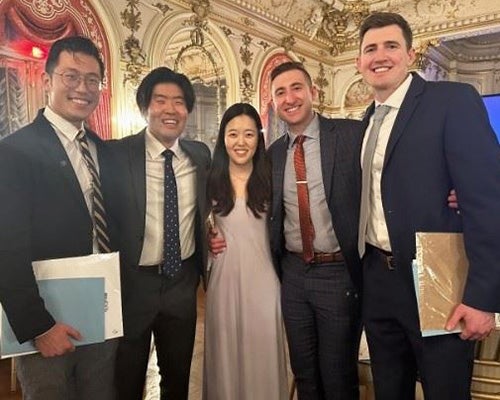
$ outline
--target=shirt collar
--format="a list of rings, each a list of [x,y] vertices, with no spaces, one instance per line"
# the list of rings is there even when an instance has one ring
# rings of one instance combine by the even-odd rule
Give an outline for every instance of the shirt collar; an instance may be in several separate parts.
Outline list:
[[[166,150],[165,146],[157,139],[153,135],[148,128],[146,128],[145,139],[146,152],[148,153],[151,159],[156,159],[164,156],[161,154]],[[173,152],[175,157],[178,158],[180,152],[179,139],[176,139],[173,145],[168,149]]]
[[[375,100],[375,105],[376,107],[382,104],[388,105],[392,108],[397,109],[401,108],[401,105],[404,99],[409,88],[413,78],[411,73],[409,73],[405,80],[401,83],[399,87],[387,98],[385,102],[381,103]]]
[[[44,110],[43,114],[45,117],[54,128],[70,141],[74,141],[79,131],[85,128],[83,120],[80,128],[77,128],[71,123],[56,113],[48,106]]]
[[[319,118],[317,113],[314,113],[313,119],[311,121],[302,134],[307,137],[313,139],[319,139],[320,123]],[[286,131],[288,135],[290,140],[289,139],[290,146],[290,148],[293,144],[297,135],[291,132],[288,128],[288,126],[286,126]]]

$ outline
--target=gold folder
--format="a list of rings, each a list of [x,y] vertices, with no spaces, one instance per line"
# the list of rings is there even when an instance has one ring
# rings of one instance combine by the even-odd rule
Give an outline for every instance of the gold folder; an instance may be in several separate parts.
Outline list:
[[[469,263],[465,251],[462,233],[442,233],[416,232],[416,273],[415,280],[418,302],[421,329],[423,336],[450,333],[444,330],[445,324],[456,306],[461,303],[468,271]]]

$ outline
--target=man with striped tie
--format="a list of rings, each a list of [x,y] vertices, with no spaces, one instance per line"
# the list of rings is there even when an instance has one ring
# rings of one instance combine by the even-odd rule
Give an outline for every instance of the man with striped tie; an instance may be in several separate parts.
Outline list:
[[[104,70],[104,65],[97,48],[90,39],[77,36],[55,41],[48,55],[42,82],[49,98],[47,107],[41,110],[33,122],[0,141],[0,196],[2,203],[0,211],[0,300],[19,343],[33,341],[39,353],[18,358],[18,375],[25,399],[55,400],[80,399],[114,399],[113,377],[116,340],[90,345],[75,347],[73,341],[81,340],[81,333],[63,321],[56,321],[47,309],[39,293],[31,265],[32,261],[85,255],[111,251],[111,222],[106,214],[106,196],[108,188],[110,161],[102,142],[97,135],[85,127],[84,122],[98,105]]]

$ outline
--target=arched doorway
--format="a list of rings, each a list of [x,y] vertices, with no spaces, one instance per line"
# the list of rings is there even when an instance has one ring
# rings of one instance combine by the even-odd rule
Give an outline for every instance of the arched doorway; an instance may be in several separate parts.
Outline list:
[[[275,67],[285,62],[292,61],[288,55],[284,53],[277,53],[270,57],[264,64],[260,78],[260,114],[264,129],[266,130],[266,135],[265,137],[267,145],[271,143],[280,135],[280,122],[279,118],[275,116],[272,104],[270,82],[270,73]]]

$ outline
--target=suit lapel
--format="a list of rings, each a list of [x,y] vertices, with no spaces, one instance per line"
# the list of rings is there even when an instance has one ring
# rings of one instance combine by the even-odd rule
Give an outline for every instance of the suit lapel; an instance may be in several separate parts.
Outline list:
[[[278,141],[273,149],[272,158],[272,181],[273,191],[272,189],[273,197],[273,214],[278,215],[283,203],[283,193],[284,173],[286,161],[288,142],[289,144],[289,138],[288,134],[285,134],[276,140]]]
[[[367,108],[363,117],[362,123],[362,127],[361,128],[363,132],[363,136],[365,135],[370,121],[370,118],[374,111],[375,105],[375,104],[373,101],[368,108]]]
[[[323,182],[326,199],[330,199],[330,194],[332,183],[333,172],[335,161],[335,154],[337,135],[333,123],[320,116],[320,143],[321,163]]]
[[[413,78],[410,86],[398,113],[392,130],[389,139],[386,150],[384,162],[384,169],[390,159],[394,149],[398,141],[405,131],[406,126],[419,103],[420,99],[420,94],[424,91],[425,81],[417,75],[413,73]]]
[[[200,164],[201,160],[199,153],[193,143],[186,140],[179,140],[179,145],[182,150],[187,154],[191,161],[196,167],[196,186],[197,200],[198,210],[202,213],[205,208],[206,202],[206,194],[205,185],[206,179],[204,178],[207,173],[206,166]]]
[[[145,162],[146,164],[145,155],[145,129],[132,138],[129,143],[129,150],[128,148],[130,162],[129,166],[132,179],[133,192],[135,196],[136,200],[138,215],[141,216],[140,220],[143,224],[145,223],[146,203],[146,169]],[[142,232],[144,229],[144,224],[142,227]]]
[[[75,172],[65,150],[54,129],[40,111],[34,123],[40,140],[40,149],[46,158],[50,159],[56,169],[60,172],[67,184],[75,200],[88,215],[88,211],[82,191]]]

